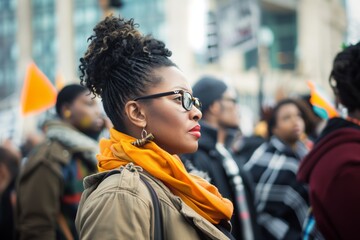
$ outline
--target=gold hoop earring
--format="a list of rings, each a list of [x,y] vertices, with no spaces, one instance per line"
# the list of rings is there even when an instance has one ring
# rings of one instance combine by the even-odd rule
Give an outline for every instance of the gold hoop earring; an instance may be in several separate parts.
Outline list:
[[[70,110],[65,110],[63,115],[65,115],[63,116],[67,119],[70,118],[72,113],[71,112]]]
[[[147,143],[153,140],[154,138],[153,134],[148,134],[146,130],[145,129],[144,127],[141,133],[141,139],[137,139],[137,140],[131,143],[133,145],[137,147],[141,147],[145,145]]]

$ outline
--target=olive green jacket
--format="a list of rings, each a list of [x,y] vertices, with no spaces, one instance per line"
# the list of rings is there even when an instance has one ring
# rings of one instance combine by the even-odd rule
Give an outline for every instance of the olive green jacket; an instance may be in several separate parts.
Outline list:
[[[63,123],[54,121],[50,124],[47,134],[48,139],[36,147],[22,164],[20,173],[17,182],[16,231],[17,239],[24,240],[34,239],[39,240],[72,239],[77,239],[75,226],[74,222],[77,208],[83,188],[82,182],[84,177],[95,172],[96,168],[96,163],[95,154],[89,154],[97,150],[97,142],[77,131],[70,126]]]
[[[84,240],[89,239],[135,239],[139,240],[144,239],[154,239],[154,211],[152,199],[148,189],[144,183],[140,180],[140,173],[150,183],[159,198],[163,221],[163,225],[164,239],[178,240],[189,239],[228,239],[221,231],[183,202],[180,197],[175,195],[160,181],[146,173],[139,167],[130,163],[120,169],[121,173],[112,175],[103,180],[107,172],[100,173],[89,176],[84,179],[84,191],[79,206],[75,223],[80,239]],[[232,228],[227,221],[227,227]]]

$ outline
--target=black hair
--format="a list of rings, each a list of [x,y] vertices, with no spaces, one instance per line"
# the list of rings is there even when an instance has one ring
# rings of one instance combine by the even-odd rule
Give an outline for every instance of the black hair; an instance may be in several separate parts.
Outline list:
[[[273,129],[276,127],[277,123],[277,116],[280,109],[280,108],[284,106],[284,105],[291,104],[295,105],[299,110],[301,114],[301,116],[304,120],[304,115],[305,115],[303,110],[296,100],[287,98],[289,99],[284,99],[278,102],[272,110],[268,121],[268,135],[270,138],[273,134]]]
[[[314,110],[310,101],[311,96],[309,95],[302,95],[299,99],[295,99],[303,111],[304,112],[305,132],[310,139],[315,140],[318,136],[317,128],[319,124],[320,124],[322,120],[320,116],[318,116],[316,112]]]
[[[165,46],[163,42],[156,39],[149,35],[144,36],[137,30],[138,24],[135,24],[133,19],[127,20],[113,16],[109,16],[97,24],[94,29],[94,34],[88,40],[90,43],[84,57],[80,59],[81,84],[89,88],[91,92],[102,98],[104,109],[106,113],[114,125],[115,129],[119,131],[126,131],[124,124],[124,107],[127,101],[140,96],[145,93],[149,86],[153,86],[162,80],[153,75],[153,70],[161,67],[176,66],[169,58],[172,54]]]
[[[333,62],[333,67],[329,79],[330,84],[333,89],[335,94],[339,97],[342,104],[351,112],[357,109],[360,109],[360,42],[355,45],[352,45],[344,49],[344,50],[337,54]]]
[[[62,111],[62,106],[66,105],[67,104],[72,104],[73,101],[82,93],[86,92],[87,90],[86,88],[78,84],[70,84],[61,89],[57,96],[56,104],[55,107],[57,115],[61,118],[63,118]]]

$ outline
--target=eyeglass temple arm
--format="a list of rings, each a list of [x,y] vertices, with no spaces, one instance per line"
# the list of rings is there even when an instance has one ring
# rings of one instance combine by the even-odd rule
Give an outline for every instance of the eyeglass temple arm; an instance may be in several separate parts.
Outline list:
[[[143,99],[148,99],[160,97],[164,96],[168,96],[173,94],[177,94],[181,92],[179,91],[172,91],[168,92],[162,93],[151,95],[140,97],[139,97],[133,100],[135,101]]]

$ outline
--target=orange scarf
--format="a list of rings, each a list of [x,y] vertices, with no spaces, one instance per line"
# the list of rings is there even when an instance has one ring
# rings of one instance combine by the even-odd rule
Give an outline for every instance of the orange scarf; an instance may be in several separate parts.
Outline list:
[[[181,198],[185,203],[210,222],[217,225],[221,219],[230,220],[233,212],[233,204],[227,199],[222,197],[217,188],[201,178],[189,174],[186,170],[180,159],[175,155],[171,155],[152,142],[147,143],[143,148],[134,147],[131,143],[137,139],[111,129],[110,134],[110,139],[102,139],[100,142],[100,154],[97,155],[98,161],[98,168],[100,172],[115,169],[132,162],[141,167],[148,172],[154,177],[162,181],[173,193]]]

